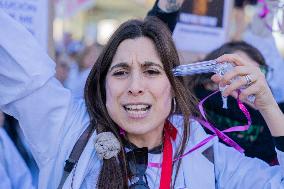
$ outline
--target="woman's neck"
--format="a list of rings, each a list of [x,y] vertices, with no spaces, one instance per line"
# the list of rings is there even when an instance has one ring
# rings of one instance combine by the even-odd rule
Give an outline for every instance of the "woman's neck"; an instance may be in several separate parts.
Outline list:
[[[158,146],[162,143],[163,137],[163,128],[158,128],[157,131],[153,132],[152,130],[150,133],[142,134],[144,135],[139,135],[129,134],[128,132],[127,136],[128,140],[135,145],[140,148],[144,147],[148,147],[146,148],[151,149]]]

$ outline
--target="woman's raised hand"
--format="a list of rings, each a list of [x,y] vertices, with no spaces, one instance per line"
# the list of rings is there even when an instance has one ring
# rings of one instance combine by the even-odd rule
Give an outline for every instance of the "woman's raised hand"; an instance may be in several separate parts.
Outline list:
[[[234,54],[227,54],[218,58],[216,62],[229,62],[235,64],[235,66],[232,70],[225,73],[223,78],[216,74],[212,76],[212,80],[216,83],[222,86],[228,85],[222,94],[225,96],[231,95],[237,98],[237,94],[236,90],[243,86],[247,87],[240,91],[240,100],[249,104],[259,110],[266,122],[273,137],[274,136],[284,136],[284,116],[273,96],[271,91],[266,81],[265,76],[261,71],[259,67],[255,65],[253,61],[243,58],[238,55]],[[247,97],[251,95],[255,95],[255,100],[253,104],[247,101]],[[240,77],[232,82],[231,82],[235,77]]]
[[[224,90],[223,95],[228,96],[230,95],[236,98],[237,94],[236,90],[242,88],[240,95],[240,100],[261,111],[271,107],[272,104],[277,104],[267,83],[264,75],[256,64],[250,60],[240,56],[236,54],[225,54],[216,60],[221,63],[226,62],[232,63],[236,66],[230,71],[229,71],[222,77],[216,74],[211,79],[216,83],[220,84],[222,86],[228,85],[226,89]],[[255,95],[255,100],[253,104],[247,100],[249,95]],[[238,78],[233,81],[231,81],[235,78]]]

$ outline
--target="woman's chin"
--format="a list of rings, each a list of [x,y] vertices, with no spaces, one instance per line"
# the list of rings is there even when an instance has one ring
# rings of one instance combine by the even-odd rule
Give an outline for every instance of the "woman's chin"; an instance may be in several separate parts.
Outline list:
[[[146,134],[152,131],[150,130],[145,130],[145,128],[143,129],[144,128],[138,129],[140,128],[137,128],[133,129],[129,129],[125,130],[128,135],[137,136],[141,136]]]
[[[156,127],[147,127],[147,125],[145,124],[140,125],[142,124],[137,125],[139,124],[135,125],[129,125],[129,127],[125,127],[125,129],[124,129],[127,134],[133,136],[137,137],[142,136],[147,136],[145,135],[149,136],[153,133],[162,132],[162,128],[161,130]]]

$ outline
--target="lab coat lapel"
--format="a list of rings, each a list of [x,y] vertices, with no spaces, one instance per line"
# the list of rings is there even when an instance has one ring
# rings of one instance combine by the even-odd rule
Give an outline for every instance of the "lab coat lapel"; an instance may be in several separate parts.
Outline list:
[[[198,189],[202,188],[211,189],[215,189],[215,181],[214,158],[214,152],[213,145],[218,139],[215,137],[210,141],[206,144],[183,158],[183,166],[185,182],[187,187],[191,189]],[[189,151],[191,149],[208,136],[197,121],[191,121],[191,129],[189,141],[189,144],[185,152]]]
[[[202,188],[211,189],[215,189],[215,180],[214,165],[206,156],[203,152],[207,152],[206,150],[210,148],[212,148],[212,146],[211,146],[201,151],[196,151],[191,154],[190,154],[184,158],[183,163],[184,174],[186,186],[191,189],[198,189]]]

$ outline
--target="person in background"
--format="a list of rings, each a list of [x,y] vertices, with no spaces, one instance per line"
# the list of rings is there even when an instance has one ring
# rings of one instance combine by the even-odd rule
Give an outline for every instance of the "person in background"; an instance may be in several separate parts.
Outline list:
[[[233,33],[232,40],[241,40],[242,38],[243,32],[245,31],[246,27],[246,23],[245,16],[246,18],[245,11],[245,6],[249,4],[251,5],[255,5],[257,4],[257,0],[234,0],[233,18],[232,19],[234,23],[234,27],[235,31]]]
[[[67,57],[69,56],[65,54],[61,54],[57,56],[55,61],[56,63],[56,78],[65,86],[66,79],[67,79],[70,72],[70,67],[71,61],[69,57]]]
[[[249,111],[252,115],[253,123],[252,127],[247,132],[229,134],[232,138],[238,142],[245,150],[246,155],[262,159],[272,165],[277,164],[275,151],[273,142],[269,131],[263,118],[258,111],[248,106]],[[227,110],[222,109],[222,104],[221,96],[215,96],[206,101],[205,106],[211,113],[218,116],[210,120],[221,129],[230,126],[242,123],[244,124],[246,120],[242,113],[237,106],[235,99],[232,97],[228,97],[229,109]],[[252,61],[266,73],[267,77],[269,83],[273,83],[272,79],[276,79],[271,70],[271,65],[267,65],[264,58],[259,50],[245,42],[237,42],[230,42],[217,49],[207,56],[206,60],[210,59],[214,59],[225,53],[237,53]],[[218,86],[212,82],[209,75],[202,75],[189,80],[189,87],[195,91],[200,100],[210,94],[214,91],[218,89]],[[169,14],[165,12],[159,11],[160,13],[159,18],[168,25],[173,33],[179,14],[178,11],[173,14]],[[243,1],[236,1],[235,7],[242,7],[247,3],[255,4],[256,2],[251,1],[247,2]],[[279,98],[281,93],[277,93],[275,97],[282,111],[284,110],[283,101]],[[276,88],[283,89],[282,84]],[[258,39],[260,43],[263,40]],[[149,11],[149,15],[153,14]],[[282,71],[280,69],[276,72]]]
[[[244,28],[243,21],[236,21],[237,26],[239,24],[243,26],[235,28],[242,31],[237,31],[236,36],[233,38],[239,40],[241,39],[257,48],[261,52],[264,57],[267,64],[269,68],[268,71],[271,79],[267,81],[277,102],[284,102],[284,87],[282,87],[284,84],[284,74],[281,72],[284,68],[284,61],[282,56],[277,48],[276,43],[271,31],[272,30],[271,26],[273,25],[273,14],[275,10],[282,11],[281,6],[278,5],[279,1],[264,1],[267,3],[268,13],[264,18],[259,15],[265,10],[264,4],[256,1],[257,0],[235,0],[235,10],[239,13],[236,13],[240,16],[236,16],[236,19],[243,19],[244,6],[248,4],[257,5],[257,10],[251,21],[245,29],[243,33]],[[170,14],[166,12],[161,11],[157,8],[156,12],[158,13],[157,16],[159,18],[169,26],[171,32],[173,32],[179,15],[179,11],[176,11]],[[147,14],[152,15],[154,9]],[[187,60],[182,61],[187,63]],[[178,2],[177,0],[172,2]]]
[[[72,93],[75,98],[83,98],[84,94],[84,88],[86,81],[87,78],[91,69],[95,62],[98,56],[99,52],[98,48],[96,44],[93,44],[93,45],[85,47],[83,51],[78,55],[77,60],[76,62],[70,65],[70,71],[68,76],[64,83],[66,88],[70,89]]]
[[[0,110],[0,188],[7,189],[35,189],[35,187],[32,183],[32,179],[31,174],[25,162],[21,157],[15,146],[6,132],[3,128],[4,122],[4,115]]]
[[[269,67],[270,76],[270,80],[268,80],[269,85],[275,98],[277,102],[284,102],[284,76],[283,72],[284,68],[284,61],[283,57],[280,53],[279,49],[277,48],[275,35],[278,31],[274,32],[273,25],[278,23],[283,23],[284,19],[275,19],[275,15],[284,15],[283,8],[281,5],[281,1],[266,0],[264,1],[258,1],[257,12],[256,10],[251,21],[245,31],[242,40],[252,45],[258,49],[262,54],[265,59],[266,63]]]

